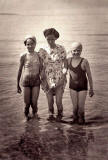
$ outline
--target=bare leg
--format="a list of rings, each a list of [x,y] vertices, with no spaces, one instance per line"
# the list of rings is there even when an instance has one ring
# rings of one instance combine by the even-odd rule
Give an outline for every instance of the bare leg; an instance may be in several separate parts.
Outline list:
[[[47,94],[46,92],[47,101],[48,101],[49,115],[55,114],[54,113],[54,108],[53,104],[54,106],[54,101],[53,92],[50,90]]]
[[[24,87],[24,97],[25,107],[25,111],[24,112],[26,117],[28,117],[29,111],[31,100],[31,88],[29,87]]]
[[[31,99],[32,103],[32,106],[31,104],[33,115],[35,115],[36,114],[38,110],[37,103],[39,95],[40,89],[40,87],[38,86],[34,86],[36,87],[32,87],[32,101]]]
[[[87,95],[87,91],[79,91],[81,92],[77,92],[79,93],[78,96],[78,107],[79,105],[78,113],[79,119],[79,123],[83,124],[85,121],[84,109],[86,97]]]
[[[59,115],[61,119],[63,115],[63,106],[62,102],[63,92],[63,86],[60,86],[56,88],[56,93],[55,91],[56,97],[56,103],[58,111],[58,117]]]
[[[70,94],[73,106],[73,121],[76,122],[78,121],[78,92],[74,90],[70,89]]]

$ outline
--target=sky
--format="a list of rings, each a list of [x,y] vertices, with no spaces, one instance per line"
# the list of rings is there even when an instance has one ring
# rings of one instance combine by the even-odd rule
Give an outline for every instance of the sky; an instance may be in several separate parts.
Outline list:
[[[64,9],[81,8],[90,8],[92,9],[94,7],[106,7],[107,9],[108,5],[108,0],[0,0],[0,12],[3,13],[14,13],[12,12],[16,13],[25,12],[25,11],[27,12],[32,11],[30,10],[37,12],[35,11],[46,10],[60,10]]]

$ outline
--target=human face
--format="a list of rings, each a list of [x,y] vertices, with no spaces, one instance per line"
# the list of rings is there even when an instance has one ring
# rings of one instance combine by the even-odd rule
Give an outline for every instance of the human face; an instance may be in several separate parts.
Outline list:
[[[48,35],[46,38],[48,43],[50,47],[55,47],[55,41],[56,39],[54,35]]]
[[[81,50],[77,48],[75,49],[74,49],[71,51],[73,56],[78,57],[81,55]]]
[[[27,39],[26,44],[26,45],[28,52],[33,53],[31,52],[35,52],[34,51],[36,44],[32,39]]]
[[[79,43],[73,43],[72,46],[71,52],[74,57],[80,57],[82,49],[82,45]]]

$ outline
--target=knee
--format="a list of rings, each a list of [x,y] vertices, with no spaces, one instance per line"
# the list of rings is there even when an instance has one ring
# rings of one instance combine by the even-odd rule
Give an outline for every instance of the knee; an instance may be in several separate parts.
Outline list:
[[[29,108],[31,104],[29,103],[25,103],[25,108]]]
[[[56,103],[58,107],[61,106],[62,106],[62,98],[58,98],[60,99],[56,99]]]
[[[54,99],[52,95],[48,95],[47,98],[48,104],[52,105],[51,104],[53,105],[54,103]]]
[[[33,100],[35,99],[32,99],[31,104],[34,106],[38,105],[37,104],[37,99]]]
[[[48,102],[49,106],[53,106],[54,104],[54,100],[52,99],[48,99]]]
[[[24,96],[24,102],[26,105],[30,105],[31,103],[31,98],[30,97],[26,98]]]
[[[73,106],[73,110],[78,110],[79,108],[77,104],[74,104]]]
[[[62,106],[62,102],[60,101],[56,101],[56,103],[58,107],[61,106]]]

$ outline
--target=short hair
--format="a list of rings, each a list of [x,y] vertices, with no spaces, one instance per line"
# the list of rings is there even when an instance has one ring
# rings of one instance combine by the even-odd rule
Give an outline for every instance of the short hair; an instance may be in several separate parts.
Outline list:
[[[57,40],[59,37],[60,36],[58,31],[54,28],[48,28],[50,29],[45,29],[43,32],[43,33],[45,37],[45,38],[49,35],[54,35]]]

